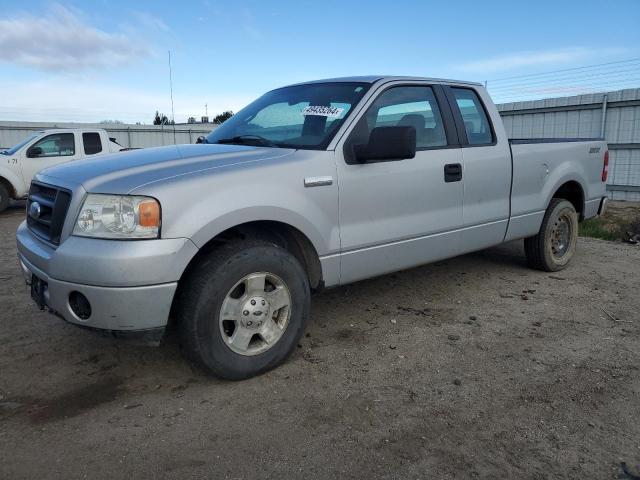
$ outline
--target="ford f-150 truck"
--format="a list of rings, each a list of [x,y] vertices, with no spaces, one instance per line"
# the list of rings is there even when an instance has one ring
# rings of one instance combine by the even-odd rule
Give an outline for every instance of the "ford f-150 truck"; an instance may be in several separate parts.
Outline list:
[[[0,150],[0,212],[4,211],[8,206],[11,199],[26,198],[31,181],[37,172],[45,168],[61,163],[104,154],[117,152],[123,149],[113,138],[109,138],[107,132],[102,129],[51,129],[35,132],[8,150]]]
[[[508,140],[498,113],[485,89],[477,83],[420,78],[368,76],[315,81],[276,89],[257,99],[196,144],[146,149],[53,167],[39,173],[30,186],[26,219],[17,230],[19,261],[36,303],[74,324],[113,333],[159,335],[174,321],[185,352],[192,360],[215,375],[231,379],[247,378],[280,364],[297,344],[309,315],[310,293],[523,238],[529,266],[550,272],[564,268],[575,254],[578,222],[600,214],[606,206],[607,145],[599,139],[571,140]]]

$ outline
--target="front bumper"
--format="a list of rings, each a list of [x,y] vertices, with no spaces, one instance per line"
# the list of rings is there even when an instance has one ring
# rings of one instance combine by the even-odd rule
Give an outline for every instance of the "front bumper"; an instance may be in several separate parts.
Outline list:
[[[147,330],[166,326],[174,294],[177,287],[177,282],[165,284],[136,287],[107,287],[86,285],[61,281],[52,278],[30,264],[20,253],[19,262],[26,280],[30,284],[33,274],[46,284],[44,292],[44,301],[47,307],[68,321],[87,327],[109,330]],[[85,296],[91,306],[91,314],[88,318],[83,320],[76,315],[71,308],[69,300],[71,292],[79,292]]]
[[[142,331],[166,327],[178,280],[197,249],[193,243],[185,239],[130,241],[109,241],[70,237],[55,250],[34,237],[23,222],[18,229],[17,238],[19,263],[26,281],[30,284],[33,274],[44,283],[42,298],[46,307],[70,322],[84,327],[114,331]],[[85,296],[92,308],[89,318],[82,319],[75,313],[70,303],[70,296],[75,291]]]

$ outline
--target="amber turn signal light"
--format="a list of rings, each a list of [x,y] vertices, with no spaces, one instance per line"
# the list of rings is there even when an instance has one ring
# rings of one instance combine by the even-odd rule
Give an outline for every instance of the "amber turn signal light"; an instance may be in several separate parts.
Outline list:
[[[158,202],[154,200],[150,200],[139,203],[139,225],[143,227],[160,227],[160,208]]]

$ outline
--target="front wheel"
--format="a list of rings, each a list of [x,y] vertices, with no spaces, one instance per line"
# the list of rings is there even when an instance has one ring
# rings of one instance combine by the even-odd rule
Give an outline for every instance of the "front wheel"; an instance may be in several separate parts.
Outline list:
[[[181,289],[178,312],[182,344],[188,356],[197,364],[218,377],[235,380],[247,378],[264,372],[282,363],[295,347],[303,333],[308,316],[310,301],[310,289],[307,275],[297,259],[284,249],[266,242],[254,241],[239,241],[224,245],[206,256],[201,263],[192,270]]]
[[[1,182],[0,183],[0,212],[2,212],[8,208],[10,201],[9,193],[8,190],[5,185]]]
[[[524,240],[525,253],[530,267],[549,272],[557,271],[565,268],[575,254],[578,234],[578,215],[572,203],[563,199],[553,198],[544,216],[539,233]]]

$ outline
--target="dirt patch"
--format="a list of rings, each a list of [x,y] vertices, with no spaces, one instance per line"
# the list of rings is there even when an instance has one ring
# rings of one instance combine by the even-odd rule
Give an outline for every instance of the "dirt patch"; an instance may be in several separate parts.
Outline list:
[[[104,404],[114,401],[122,390],[122,379],[116,378],[106,378],[94,383],[84,385],[52,398],[34,399],[24,399],[30,420],[37,424],[47,423],[77,416],[90,409],[96,408]]]
[[[580,235],[588,237],[598,238],[606,240],[618,241],[622,241],[634,244],[640,243],[640,203],[636,202],[609,202],[605,215],[600,217],[588,220],[580,225]]]
[[[207,377],[184,361],[174,340],[158,348],[141,347],[104,338],[65,323],[33,306],[16,266],[14,234],[25,212],[19,206],[0,215],[0,478],[307,478],[410,478],[627,479],[640,473],[640,370],[640,249],[633,245],[580,238],[577,255],[569,269],[552,275],[527,269],[520,242],[324,292],[312,298],[312,318],[298,348],[284,365],[262,376],[242,382],[225,382]]]

